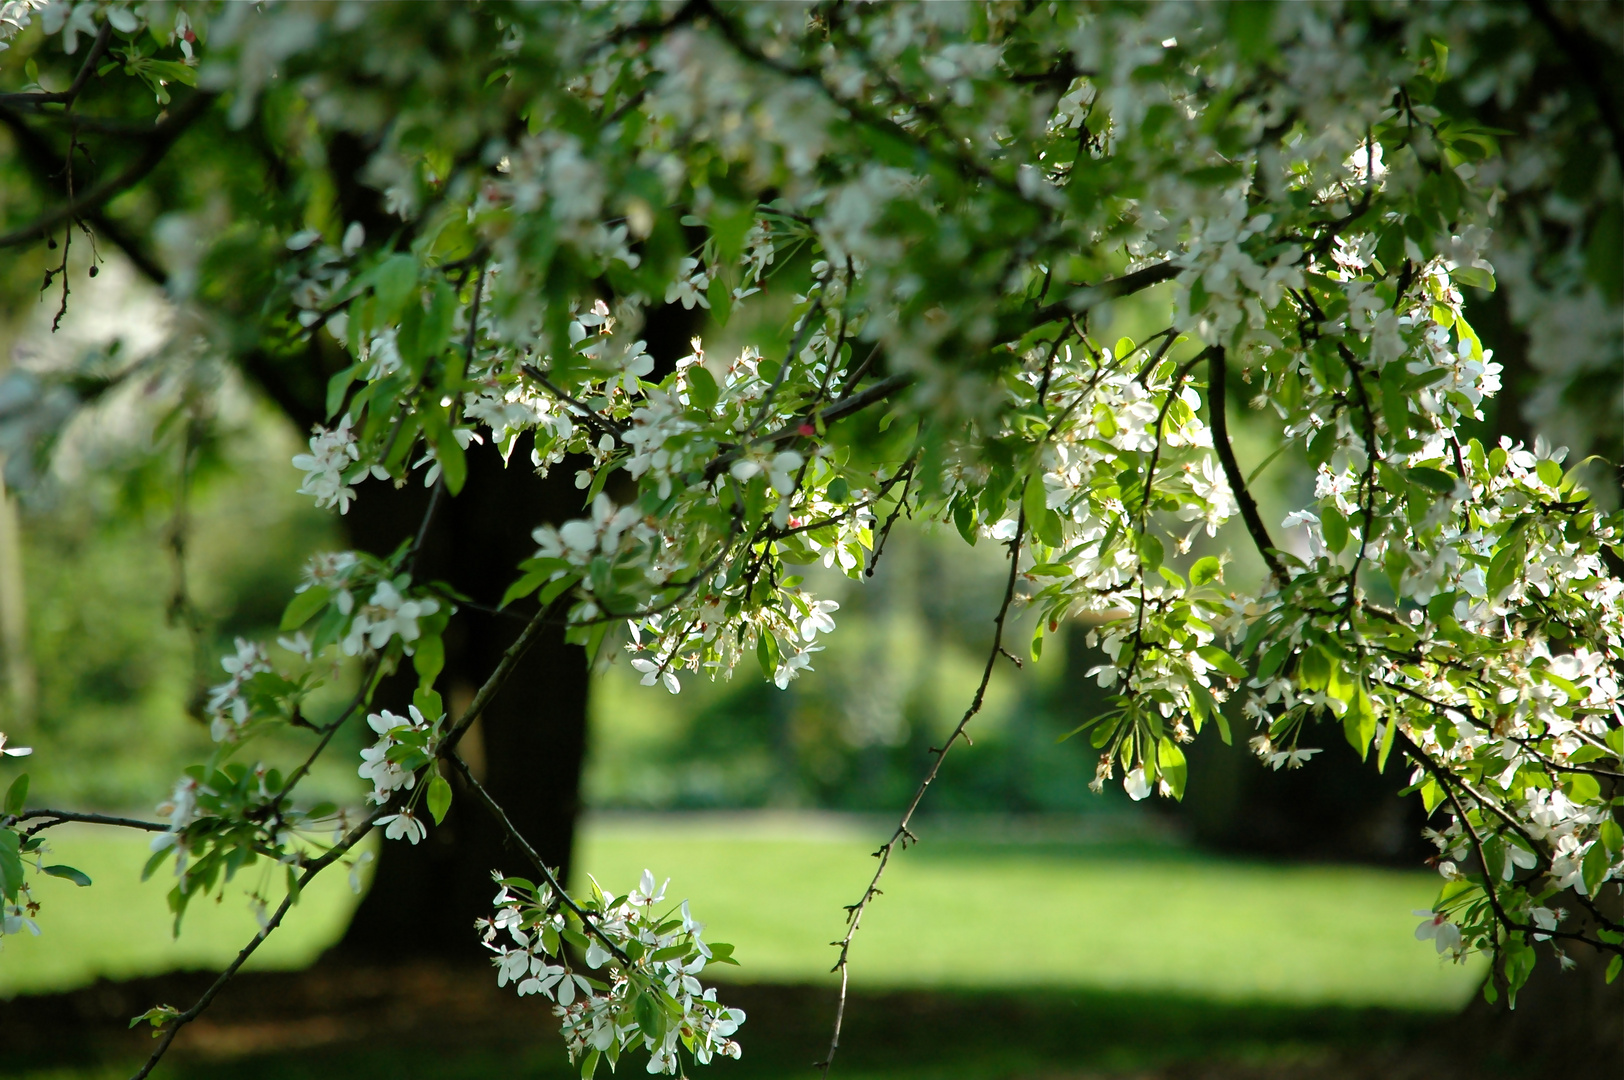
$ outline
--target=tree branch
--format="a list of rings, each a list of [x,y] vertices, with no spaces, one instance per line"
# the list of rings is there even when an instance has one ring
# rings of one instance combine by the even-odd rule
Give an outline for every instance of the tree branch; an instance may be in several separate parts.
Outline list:
[[[63,823],[75,822],[125,827],[152,832],[161,832],[169,830],[169,825],[165,823],[93,813],[87,813],[43,808],[26,811],[16,816],[5,819],[1,824],[10,825],[43,818],[47,820],[27,828],[25,835],[29,836]]]
[[[1182,268],[1171,259],[1089,286],[1080,286],[1067,298],[1039,309],[1034,315],[1027,316],[1033,325],[1065,318],[1094,306],[1101,302],[1123,297],[1175,278]]]
[[[43,237],[60,224],[82,217],[138,182],[162,161],[174,144],[193,122],[203,114],[215,99],[215,95],[201,92],[191,96],[172,113],[168,119],[156,127],[141,154],[118,174],[94,185],[82,194],[46,213],[30,224],[0,236],[0,248],[15,246]]]
[[[619,946],[600,929],[589,915],[576,904],[548,866],[512,822],[503,809],[477,780],[466,762],[454,751],[440,755],[455,768],[476,799],[491,815],[503,830],[546,881],[562,904],[575,914],[589,933],[596,937],[617,960],[628,965],[632,962]]]
[[[1275,547],[1262,520],[1255,502],[1247,487],[1235,456],[1228,433],[1226,395],[1227,372],[1225,348],[1216,344],[1205,351],[1211,363],[1208,390],[1210,417],[1214,447],[1249,534],[1272,576],[1282,584],[1289,579],[1275,552]]]
[[[879,863],[861,899],[848,907],[848,930],[842,939],[830,943],[839,949],[838,961],[832,970],[840,974],[840,986],[832,1035],[827,1055],[816,1066],[825,1077],[838,1049],[849,982],[849,950],[867,907],[880,892],[878,885],[897,846],[917,840],[909,828],[912,818],[938,773],[949,750],[962,738],[968,740],[967,725],[981,710],[994,668],[1000,655],[1008,655],[1002,646],[1006,619],[1014,598],[1026,523],[1024,509],[1018,513],[1015,535],[1009,542],[1010,567],[1002,603],[994,620],[995,633],[978,687],[966,712],[941,748],[932,748],[935,757],[903,813],[890,839],[874,853]]]
[[[15,104],[29,106],[56,104],[71,105],[87,83],[99,60],[109,46],[113,28],[110,22],[104,21],[72,83],[65,92],[29,92],[0,94],[0,105]]]
[[[279,925],[295,901],[298,891],[290,891],[263,927],[191,1007],[166,1021],[157,1046],[130,1080],[144,1080],[163,1056],[182,1027],[196,1019],[209,1005],[246,961]],[[379,807],[318,859],[308,865],[297,881],[300,890],[320,872],[342,857],[371,831],[376,820],[385,814],[387,807]]]

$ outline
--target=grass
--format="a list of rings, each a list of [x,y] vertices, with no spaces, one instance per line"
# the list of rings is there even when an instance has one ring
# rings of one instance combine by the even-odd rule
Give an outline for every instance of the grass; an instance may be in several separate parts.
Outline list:
[[[1413,940],[1411,909],[1429,906],[1437,886],[1431,874],[1364,868],[1250,864],[1202,856],[1165,845],[1079,842],[1053,836],[1009,842],[926,825],[924,842],[895,859],[853,951],[853,985],[871,991],[913,988],[1161,993],[1216,1001],[1441,1010],[1457,1009],[1472,992],[1482,969],[1441,963],[1428,945]],[[691,898],[694,915],[710,924],[709,937],[734,943],[743,966],[715,973],[734,981],[816,984],[830,980],[831,941],[842,933],[842,906],[860,896],[874,863],[867,855],[882,827],[806,817],[647,817],[599,819],[584,829],[577,863],[614,891],[628,890],[645,866],[672,878],[669,899]],[[144,839],[63,828],[56,837],[54,858],[82,868],[97,881],[89,890],[50,878],[39,886],[41,937],[8,937],[0,954],[0,996],[65,989],[105,975],[116,978],[226,962],[257,929],[245,892],[258,878],[232,885],[224,901],[193,904],[178,940],[170,938],[164,875],[139,883]],[[308,888],[297,910],[251,961],[257,968],[298,967],[310,962],[341,931],[354,902],[341,870]]]
[[[249,867],[227,888],[222,900],[195,900],[187,910],[179,937],[173,935],[167,895],[175,882],[167,866],[142,883],[139,874],[149,854],[147,835],[116,832],[91,826],[61,826],[51,832],[52,861],[69,864],[91,876],[94,885],[82,889],[65,880],[37,874],[30,883],[42,909],[36,919],[43,933],[37,938],[25,932],[0,940],[0,997],[71,989],[102,976],[119,979],[179,969],[224,966],[258,930],[246,891],[275,882],[267,862]],[[344,929],[355,902],[344,872],[336,867],[310,884],[297,908],[248,962],[252,968],[299,968],[311,963]],[[279,903],[284,891],[279,885],[269,895]]]
[[[864,988],[1061,989],[1171,993],[1224,1001],[1456,1010],[1481,979],[1481,966],[1442,963],[1431,948],[1413,938],[1413,909],[1429,907],[1438,889],[1435,875],[1357,867],[1251,864],[1205,857],[1163,845],[979,840],[921,829],[927,841],[894,859],[851,954],[853,984]],[[727,973],[740,981],[813,982],[826,979],[835,952],[826,944],[843,933],[843,906],[859,898],[875,864],[868,856],[884,829],[839,823],[812,830],[803,819],[742,825],[722,819],[637,817],[600,822],[586,833],[580,859],[608,889],[628,890],[645,866],[672,878],[669,899],[687,898],[713,938],[734,942],[742,966]]]

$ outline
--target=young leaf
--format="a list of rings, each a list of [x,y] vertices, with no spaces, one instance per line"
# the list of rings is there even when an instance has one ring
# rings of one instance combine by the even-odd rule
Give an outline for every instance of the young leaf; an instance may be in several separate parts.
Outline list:
[[[1213,556],[1205,556],[1197,561],[1190,570],[1190,581],[1192,586],[1203,586],[1222,579],[1222,565],[1219,559]]]
[[[1197,648],[1196,653],[1210,665],[1226,675],[1239,680],[1244,680],[1247,676],[1245,669],[1224,649],[1212,645],[1208,645]]]
[[[426,795],[427,806],[436,824],[441,824],[452,802],[452,788],[443,776],[436,774],[430,781]]]
[[[331,597],[330,590],[320,586],[313,586],[303,592],[296,593],[285,609],[278,629],[285,632],[298,630],[312,617],[326,606]]]
[[[16,902],[17,893],[23,882],[23,868],[20,857],[20,838],[18,833],[10,829],[0,829],[0,893],[7,901]]]
[[[1186,760],[1181,750],[1173,740],[1164,737],[1158,745],[1157,758],[1161,776],[1166,780],[1173,793],[1175,799],[1181,800],[1185,789],[1187,770]]]
[[[89,887],[92,883],[92,879],[81,871],[66,865],[57,864],[42,867],[42,872],[48,875],[69,880],[81,887]]]
[[[1352,748],[1360,754],[1362,761],[1367,756],[1374,737],[1376,720],[1370,699],[1362,682],[1357,684],[1348,708],[1343,717],[1344,732]]]
[[[25,805],[29,784],[29,775],[25,773],[18,776],[9,787],[4,802],[4,814],[9,815],[16,815],[22,812]]]
[[[1349,527],[1346,519],[1335,507],[1324,507],[1321,517],[1322,529],[1327,549],[1333,554],[1339,554],[1347,545],[1349,538]]]

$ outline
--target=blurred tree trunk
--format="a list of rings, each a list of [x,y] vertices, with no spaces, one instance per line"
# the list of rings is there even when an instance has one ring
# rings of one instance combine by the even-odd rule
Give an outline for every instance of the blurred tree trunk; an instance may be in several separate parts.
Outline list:
[[[462,743],[472,768],[521,832],[548,863],[568,873],[585,745],[588,665],[582,648],[564,644],[562,630],[549,630],[538,640]],[[421,844],[384,843],[372,884],[338,948],[341,953],[387,959],[410,955],[475,956],[481,951],[471,929],[474,918],[490,913],[492,869],[530,874],[487,814],[460,790],[449,815]],[[529,449],[521,442],[508,469],[492,447],[470,447],[468,484],[454,501],[445,499],[429,529],[416,572],[419,580],[441,580],[482,607],[493,609],[516,574],[515,565],[535,552],[530,530],[545,521],[557,522],[579,513],[580,495],[565,468],[539,481],[525,462]],[[524,616],[488,613],[463,604],[448,629],[446,667],[438,685],[453,716],[461,713],[525,624]],[[345,520],[355,546],[385,555],[416,532],[428,503],[428,492],[414,484],[397,491],[369,483]],[[374,706],[404,712],[416,681],[409,666],[384,681]]]
[[[3,659],[8,724],[19,733],[33,723],[36,692],[36,679],[28,644],[26,583],[22,563],[22,534],[15,505],[6,489],[4,480],[0,478],[0,655]]]

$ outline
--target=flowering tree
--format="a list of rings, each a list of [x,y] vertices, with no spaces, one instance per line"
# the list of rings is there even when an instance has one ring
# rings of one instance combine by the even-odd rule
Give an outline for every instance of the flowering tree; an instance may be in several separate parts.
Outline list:
[[[1434,820],[1443,890],[1418,931],[1444,953],[1492,955],[1487,995],[1516,994],[1539,957],[1590,949],[1624,965],[1620,916],[1624,519],[1591,496],[1563,449],[1473,437],[1501,371],[1468,320],[1461,288],[1493,289],[1500,269],[1537,345],[1555,309],[1583,354],[1536,363],[1573,381],[1617,365],[1619,126],[1610,90],[1552,107],[1514,147],[1473,117],[1477,102],[1517,99],[1531,66],[1508,42],[1538,23],[1563,47],[1592,48],[1581,13],[1457,6],[739,5],[706,2],[452,9],[11,2],[0,25],[34,50],[2,104],[20,132],[66,137],[66,199],[0,237],[2,245],[61,239],[62,262],[45,280],[68,303],[68,243],[118,232],[109,201],[185,151],[189,126],[269,118],[297,153],[322,154],[324,133],[365,136],[364,178],[397,225],[344,220],[331,190],[301,191],[294,229],[247,208],[200,210],[164,221],[189,335],[229,357],[243,337],[284,357],[342,356],[325,381],[326,414],[289,482],[340,516],[404,483],[432,492],[417,537],[386,556],[344,551],[313,560],[273,643],[242,642],[207,704],[217,752],[180,779],[159,823],[31,808],[17,779],[0,834],[8,933],[34,923],[29,873],[78,874],[43,862],[45,828],[74,819],[156,831],[151,871],[173,872],[176,914],[256,860],[286,867],[286,892],[238,959],[194,1006],[152,1010],[160,1055],[326,868],[346,862],[370,830],[415,846],[455,799],[477,802],[530,858],[478,927],[504,982],[549,998],[584,1074],[641,1045],[655,1073],[729,1053],[740,1022],[695,976],[727,955],[649,874],[626,894],[571,895],[469,768],[458,745],[549,626],[604,660],[622,649],[653,693],[745,670],[782,688],[811,673],[837,606],[810,593],[798,567],[817,562],[863,578],[903,513],[1005,548],[1009,569],[979,687],[886,843],[836,950],[842,990],[860,923],[944,756],[965,736],[1000,659],[1018,662],[1005,625],[1016,604],[1037,612],[1031,654],[1070,617],[1093,617],[1112,707],[1076,728],[1100,752],[1095,788],[1119,781],[1134,799],[1183,794],[1186,744],[1209,724],[1276,768],[1305,766],[1329,732],[1381,767],[1398,754]],[[583,509],[560,525],[540,525],[500,604],[524,625],[467,706],[449,716],[439,690],[448,617],[466,599],[418,572],[430,519],[457,515],[476,442],[523,476],[572,473]],[[1314,499],[1279,524],[1263,520],[1229,434],[1234,393],[1315,468]],[[357,770],[374,788],[360,808],[308,804],[298,786],[344,724],[366,722],[376,737]],[[706,312],[708,329],[681,358],[655,358],[643,327],[661,303]],[[1166,326],[1139,340],[1098,337],[1110,303],[1156,287]],[[211,304],[211,278],[251,255],[273,267],[252,311]],[[309,758],[286,773],[252,763],[255,738],[284,725],[314,727]],[[1576,145],[1608,147],[1549,220],[1550,167]],[[1256,587],[1229,578],[1214,538],[1232,518],[1266,570]],[[300,704],[339,669],[361,672],[348,709],[314,726]],[[121,168],[74,186],[85,139],[135,138]],[[1588,406],[1558,393],[1544,403],[1616,435],[1617,401]],[[389,672],[415,680],[404,714],[373,703]]]

